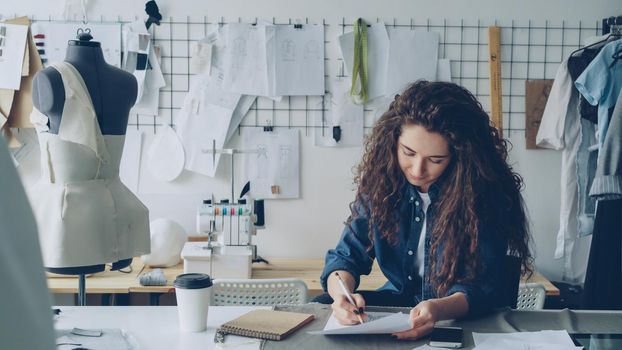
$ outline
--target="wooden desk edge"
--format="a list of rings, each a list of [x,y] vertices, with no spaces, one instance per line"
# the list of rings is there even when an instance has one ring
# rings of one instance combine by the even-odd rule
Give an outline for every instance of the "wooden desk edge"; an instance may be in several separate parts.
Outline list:
[[[183,272],[183,264],[181,263],[173,267],[163,268],[167,281],[167,286],[140,286],[137,277],[140,272],[149,272],[150,268],[142,269],[143,265],[140,259],[136,258],[132,264],[133,269],[130,275],[126,274],[119,276],[97,276],[97,281],[93,287],[89,287],[89,278],[87,278],[87,293],[167,293],[174,290],[173,283],[175,276]],[[278,259],[269,259],[270,264],[253,264],[253,278],[282,278],[286,277],[299,278],[307,284],[309,296],[313,296],[323,292],[320,285],[319,279],[323,266],[323,259]],[[372,272],[369,276],[361,276],[361,285],[366,289],[376,289],[382,286],[386,280],[375,263]],[[535,270],[530,279],[521,279],[521,283],[528,282],[540,283],[544,285],[547,296],[558,296],[561,292],[551,282]],[[67,286],[67,282],[61,282],[60,287],[58,282],[50,282],[50,280],[64,279],[66,278],[48,278],[48,287],[52,293],[77,293],[77,278],[72,278],[75,282],[75,287]],[[125,278],[130,282],[124,287],[101,287],[107,277],[116,279]]]

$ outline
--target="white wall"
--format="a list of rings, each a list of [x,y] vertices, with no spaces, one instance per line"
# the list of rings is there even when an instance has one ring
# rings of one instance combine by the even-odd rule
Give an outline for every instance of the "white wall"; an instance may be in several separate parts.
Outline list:
[[[438,0],[433,2],[418,0],[316,0],[312,1],[272,0],[250,1],[231,0],[213,1],[161,0],[157,2],[164,16],[200,16],[251,19],[257,17],[266,19],[277,18],[309,18],[311,22],[323,19],[337,21],[344,17],[349,18],[364,17],[370,20],[381,19],[389,22],[394,18],[434,19],[531,20],[541,21],[582,20],[594,23],[601,18],[622,13],[618,0],[585,1],[581,0],[529,0],[525,1],[495,0]],[[352,168],[360,158],[361,149],[326,149],[314,147],[312,137],[304,135],[304,129],[301,133],[301,199],[273,201],[267,202],[267,227],[258,237],[259,253],[265,257],[294,257],[321,258],[325,251],[335,245],[348,212],[347,204],[353,199]],[[514,145],[511,155],[517,171],[523,175],[526,185],[524,195],[528,207],[535,239],[536,263],[538,270],[551,279],[561,279],[562,262],[552,259],[558,222],[559,204],[560,153],[547,150],[525,151],[523,132],[510,133],[509,138]],[[141,194],[141,198],[150,207],[152,218],[169,217],[181,222],[189,231],[194,227],[195,206],[205,194],[213,192],[224,198],[230,192],[227,183],[229,164],[226,159],[222,162],[217,179],[205,179],[189,174],[182,175],[182,183],[188,184],[183,188],[173,189],[167,194]],[[143,17],[144,1],[130,0],[91,0],[89,6],[89,18],[115,19],[118,15]],[[63,1],[57,0],[47,1],[22,0],[2,3],[0,13],[5,16],[20,15],[34,15],[38,18],[60,15]],[[31,183],[37,177],[38,167],[35,151],[32,159],[26,161],[21,170],[27,183]]]

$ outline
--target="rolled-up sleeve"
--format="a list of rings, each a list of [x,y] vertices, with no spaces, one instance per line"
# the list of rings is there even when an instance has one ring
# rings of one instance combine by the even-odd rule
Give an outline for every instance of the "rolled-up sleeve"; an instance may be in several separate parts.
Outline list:
[[[507,296],[513,291],[512,278],[520,278],[519,274],[516,276],[508,276],[510,268],[507,255],[507,244],[498,239],[488,236],[483,236],[480,240],[479,252],[480,252],[483,265],[483,269],[474,281],[467,283],[456,283],[448,290],[447,295],[451,295],[458,292],[464,292],[469,306],[469,310],[466,317],[475,317],[486,313],[497,307],[509,306]]]
[[[348,271],[355,279],[355,289],[359,287],[360,275],[368,275],[371,271],[374,255],[374,251],[369,249],[371,245],[368,235],[368,218],[361,212],[357,217],[352,220],[349,225],[346,224],[338,244],[335,249],[331,249],[326,253],[324,269],[320,279],[323,290],[327,292],[327,278],[333,271],[340,270]]]

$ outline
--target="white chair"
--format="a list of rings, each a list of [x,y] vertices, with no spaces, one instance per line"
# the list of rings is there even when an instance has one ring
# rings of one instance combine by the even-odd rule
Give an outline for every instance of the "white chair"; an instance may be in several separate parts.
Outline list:
[[[519,285],[517,303],[516,310],[539,310],[543,309],[544,304],[546,295],[546,291],[543,285],[538,283],[527,283]]]
[[[308,299],[307,294],[307,286],[302,280],[291,278],[284,278],[282,279],[215,279],[212,288],[211,301],[211,305],[220,306],[260,306],[283,305],[294,305],[306,303]]]

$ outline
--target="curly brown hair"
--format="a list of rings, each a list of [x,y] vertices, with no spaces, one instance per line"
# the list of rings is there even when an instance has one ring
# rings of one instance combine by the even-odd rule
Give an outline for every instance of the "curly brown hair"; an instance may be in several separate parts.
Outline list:
[[[430,255],[435,257],[440,250],[440,259],[431,259],[429,282],[439,296],[443,296],[453,284],[474,281],[482,267],[478,251],[479,228],[483,225],[494,234],[508,242],[508,254],[519,258],[522,272],[532,272],[533,258],[529,249],[530,236],[521,192],[523,181],[507,162],[508,152],[508,142],[502,138],[477,99],[466,89],[453,83],[418,81],[407,88],[401,95],[397,95],[387,111],[381,117],[366,140],[363,158],[356,168],[354,182],[357,187],[356,199],[350,204],[351,215],[349,221],[358,214],[361,207],[355,203],[367,203],[363,207],[369,219],[369,236],[373,246],[373,229],[378,230],[381,238],[392,244],[397,244],[399,219],[395,214],[404,199],[404,188],[408,183],[398,163],[398,141],[404,125],[416,125],[424,127],[427,131],[441,134],[447,142],[451,153],[451,163],[445,170],[439,183],[439,200],[435,203],[436,217],[433,229],[429,232],[432,241]]]

